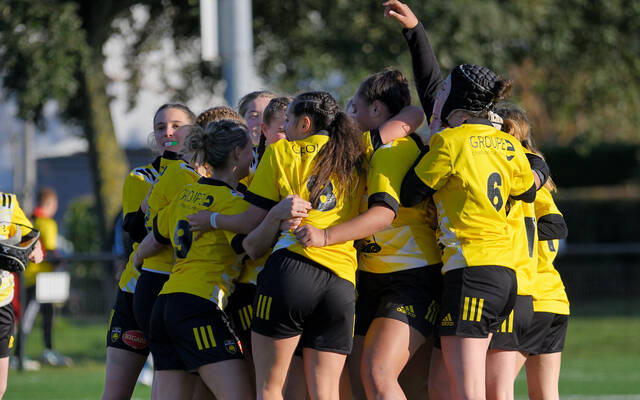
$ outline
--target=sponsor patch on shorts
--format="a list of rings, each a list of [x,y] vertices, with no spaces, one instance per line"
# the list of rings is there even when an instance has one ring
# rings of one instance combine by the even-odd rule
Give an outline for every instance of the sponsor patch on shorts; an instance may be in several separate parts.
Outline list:
[[[138,330],[130,330],[125,332],[122,336],[123,342],[132,348],[137,349],[143,349],[148,345],[142,331]]]

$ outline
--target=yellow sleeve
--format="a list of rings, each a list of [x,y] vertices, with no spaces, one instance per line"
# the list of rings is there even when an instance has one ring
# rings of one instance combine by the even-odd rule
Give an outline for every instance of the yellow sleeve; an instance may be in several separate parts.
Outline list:
[[[160,210],[154,219],[153,224],[153,235],[157,242],[163,244],[167,245],[171,244],[171,233],[172,229],[171,222],[172,218],[171,218],[175,203],[177,202],[177,195],[170,204],[170,205]]]
[[[260,162],[245,196],[245,200],[258,207],[268,210],[277,204],[281,200],[280,195],[279,188],[283,182],[281,180],[280,168],[275,151],[279,142],[267,147]]]
[[[451,158],[452,154],[449,145],[443,138],[442,134],[438,133],[433,135],[430,142],[430,149],[414,168],[416,174],[421,181],[430,188],[434,190],[440,189],[447,181],[452,171],[452,162]]]
[[[538,219],[543,216],[550,214],[554,214],[563,215],[560,211],[553,200],[551,193],[544,187],[537,191],[535,203],[534,201],[535,214]]]
[[[123,207],[123,216],[133,212],[137,212],[143,200],[147,194],[152,184],[143,178],[145,177],[136,174],[134,169],[126,178],[123,187],[122,203]]]
[[[516,143],[515,148],[515,155],[512,161],[515,165],[514,172],[511,184],[510,196],[519,196],[531,189],[535,184],[535,182],[532,170],[523,148],[520,143]]]

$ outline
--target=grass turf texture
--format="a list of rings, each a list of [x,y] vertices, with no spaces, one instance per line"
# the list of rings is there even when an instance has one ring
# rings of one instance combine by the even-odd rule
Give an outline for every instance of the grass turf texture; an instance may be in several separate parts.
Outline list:
[[[571,317],[563,359],[560,383],[561,398],[582,399],[595,398],[640,399],[640,338],[637,334],[640,330],[640,316],[617,317]],[[75,319],[56,318],[54,329],[54,347],[60,352],[73,358],[75,365],[69,368],[44,367],[38,371],[19,372],[10,369],[8,388],[4,400],[29,399],[62,399],[67,400],[99,398],[103,389],[106,327],[106,320],[83,321]],[[38,324],[27,341],[27,355],[33,359],[38,359],[43,350],[41,328]],[[516,383],[516,398],[526,398],[526,380],[522,372]],[[133,399],[150,399],[150,388],[137,384]]]

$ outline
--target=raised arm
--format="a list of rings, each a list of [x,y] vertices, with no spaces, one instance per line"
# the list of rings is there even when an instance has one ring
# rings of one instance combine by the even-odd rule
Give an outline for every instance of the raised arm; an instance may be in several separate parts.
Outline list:
[[[411,106],[404,107],[401,111],[378,128],[382,144],[385,144],[397,139],[404,137],[417,130],[424,120],[424,112],[418,107],[409,105]]]
[[[417,91],[425,114],[428,120],[431,118],[434,103],[437,91],[442,81],[442,76],[438,62],[435,54],[428,39],[426,32],[423,26],[412,11],[407,5],[396,0],[391,0],[384,3],[385,9],[385,16],[392,18],[400,23],[403,28],[403,34],[408,44],[412,59],[412,65]]]

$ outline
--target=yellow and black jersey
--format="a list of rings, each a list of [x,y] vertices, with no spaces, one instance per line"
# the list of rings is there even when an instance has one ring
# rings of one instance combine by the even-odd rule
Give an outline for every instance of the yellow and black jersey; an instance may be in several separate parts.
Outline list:
[[[58,246],[58,227],[56,221],[52,218],[42,216],[38,216],[38,213],[35,213],[34,222],[34,227],[40,231],[40,240],[45,250],[50,251],[56,250]],[[44,261],[38,264],[29,263],[24,272],[24,277],[25,285],[29,287],[36,285],[36,275],[42,272],[51,272],[55,269],[50,262]]]
[[[32,232],[30,228],[33,226],[21,208],[15,194],[0,192],[0,241],[11,241],[15,244],[19,243]],[[0,306],[8,305],[13,299],[14,291],[14,278],[13,274],[4,270],[0,270]]]
[[[245,236],[222,230],[214,230],[204,233],[198,240],[194,240],[187,218],[188,215],[204,210],[227,214],[238,214],[247,210],[248,204],[243,199],[242,194],[229,187],[226,183],[214,179],[202,177],[196,183],[185,186],[174,198],[170,204],[158,213],[154,220],[153,235],[159,243],[172,244],[176,262],[168,280],[159,294],[178,293],[188,293],[215,302],[221,309],[226,306],[227,298],[233,290],[233,281],[240,275],[243,249],[242,241]]]
[[[248,202],[261,208],[268,210],[288,195],[296,194],[305,199],[309,199],[310,192],[309,188],[315,178],[312,174],[316,157],[321,149],[329,140],[329,136],[323,131],[301,140],[293,141],[281,140],[267,147],[245,197]],[[303,224],[310,224],[319,229],[324,229],[347,221],[358,215],[360,200],[364,192],[365,179],[361,177],[355,187],[345,188],[344,193],[339,193],[333,180],[326,185],[320,197],[320,202],[315,209],[311,210],[308,217],[303,220]],[[302,247],[291,232],[283,232],[274,248],[274,251],[284,248],[308,258],[328,268],[340,277],[353,283],[355,279],[356,259],[356,252],[351,241],[319,248],[312,247],[308,248]]]
[[[433,135],[430,144],[430,149],[409,172],[403,181],[402,194],[403,204],[411,204],[414,199],[411,195],[414,190],[422,190],[425,195],[432,194],[437,208],[439,225],[438,240],[443,249],[443,272],[469,266],[498,265],[514,269],[514,255],[506,212],[506,203],[509,198],[531,202],[535,199],[535,182],[528,160],[520,143],[511,136],[492,127],[489,122],[475,121],[458,127],[447,129]]]
[[[540,239],[538,243],[538,266],[536,279],[533,286],[533,306],[535,312],[545,312],[568,315],[570,307],[566,292],[560,275],[553,265],[553,261],[557,255],[559,241],[556,239],[542,240],[548,237],[557,236],[566,237],[566,223],[564,227],[564,232],[559,234],[552,234],[549,230],[545,230],[545,223],[552,224],[562,227],[563,221],[561,212],[557,208],[549,191],[543,187],[538,192],[534,205],[539,227]]]
[[[139,209],[142,202],[162,171],[170,164],[183,162],[175,152],[165,151],[162,156],[157,157],[152,163],[134,168],[129,173],[125,180],[123,187],[122,203],[123,209],[123,228],[130,236],[133,241],[132,251],[128,261],[120,277],[119,284],[119,288],[124,292],[134,293],[139,275],[138,271],[133,265],[132,258],[140,243],[147,234],[147,229],[145,225],[145,214]]]
[[[408,137],[402,138],[381,146],[374,152],[369,165],[367,180],[367,188],[368,194],[367,207],[382,203],[397,213],[396,217],[391,225],[367,239],[363,250],[359,255],[358,268],[363,271],[375,273],[389,273],[441,263],[441,253],[436,241],[435,232],[426,222],[426,200],[412,207],[401,207],[399,203],[402,180],[420,154],[424,147],[421,140],[415,133]]]
[[[189,184],[194,183],[200,178],[199,174],[185,161],[181,160],[178,162],[172,163],[162,170],[155,183],[148,199],[148,209],[146,215],[146,226],[148,231],[153,230],[153,222],[157,214],[164,208],[168,206],[177,193],[181,193],[185,186]],[[164,274],[170,274],[174,263],[173,249],[169,248],[164,248],[157,254],[144,260],[142,269],[147,271]]]

